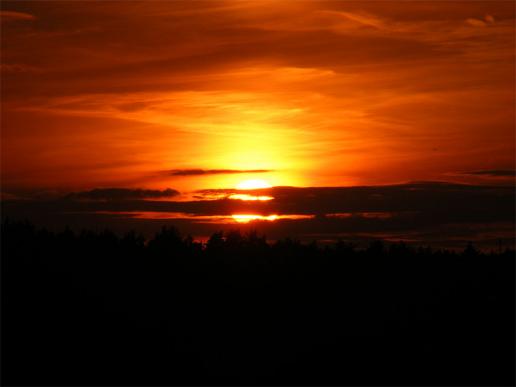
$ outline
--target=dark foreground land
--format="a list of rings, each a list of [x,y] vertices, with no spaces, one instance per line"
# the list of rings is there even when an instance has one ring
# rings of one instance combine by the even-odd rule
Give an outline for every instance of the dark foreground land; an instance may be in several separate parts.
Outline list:
[[[462,253],[410,249],[401,244],[385,246],[378,242],[359,252],[343,242],[330,249],[284,240],[271,245],[258,235],[215,234],[205,247],[166,228],[148,243],[133,233],[120,238],[110,232],[50,233],[25,223],[3,222],[2,233],[2,385],[229,385],[514,385],[514,251],[485,255],[470,247]]]

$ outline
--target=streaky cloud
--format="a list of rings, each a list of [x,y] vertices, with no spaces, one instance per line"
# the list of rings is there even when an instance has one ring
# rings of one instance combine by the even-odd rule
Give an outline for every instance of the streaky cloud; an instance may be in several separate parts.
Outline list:
[[[224,169],[175,169],[171,170],[165,171],[165,174],[169,176],[194,176],[203,175],[226,174],[233,174],[256,173],[263,173],[272,172],[272,170],[262,169],[246,170]]]
[[[162,190],[139,189],[121,188],[97,188],[89,191],[76,192],[66,195],[65,199],[82,200],[108,200],[115,201],[122,200],[153,199],[171,197],[179,195],[179,191],[169,188]]]
[[[491,170],[481,170],[475,171],[465,172],[462,174],[473,175],[489,176],[496,177],[516,177],[516,170],[512,169],[493,169]]]
[[[15,11],[6,11],[2,10],[1,12],[0,10],[0,20],[4,21],[17,20],[34,20],[37,18],[33,15],[28,13]]]

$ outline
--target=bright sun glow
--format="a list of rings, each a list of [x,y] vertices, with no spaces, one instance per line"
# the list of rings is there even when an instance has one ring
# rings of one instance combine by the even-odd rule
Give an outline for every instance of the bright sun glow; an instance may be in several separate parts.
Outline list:
[[[263,180],[259,179],[249,179],[251,180],[246,180],[241,182],[237,184],[236,188],[241,190],[260,189],[267,188],[271,188],[271,185],[267,182]]]
[[[229,196],[229,199],[239,200],[248,201],[266,201],[274,199],[272,196],[267,196],[263,195],[257,196],[245,194],[233,194]]]
[[[279,215],[273,215],[265,216],[261,215],[241,214],[234,214],[236,215],[232,215],[232,218],[239,223],[248,223],[251,221],[256,220],[260,220],[273,221],[277,219]]]

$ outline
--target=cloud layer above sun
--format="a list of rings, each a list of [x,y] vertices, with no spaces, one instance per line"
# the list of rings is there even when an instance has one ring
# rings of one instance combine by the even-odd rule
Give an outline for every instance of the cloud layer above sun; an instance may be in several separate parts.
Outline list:
[[[152,2],[29,2],[2,2],[2,183],[4,192],[35,190],[87,190],[97,187],[141,187],[158,190],[171,187],[183,190],[234,187],[241,181],[258,177],[272,185],[327,186],[393,183],[414,180],[450,180],[480,183],[503,175],[465,172],[514,169],[514,4],[510,2],[481,1],[439,2],[264,1]]]

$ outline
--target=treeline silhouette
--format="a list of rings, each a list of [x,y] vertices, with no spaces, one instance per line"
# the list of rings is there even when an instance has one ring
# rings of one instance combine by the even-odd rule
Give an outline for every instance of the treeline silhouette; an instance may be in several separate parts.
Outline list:
[[[482,253],[470,245],[462,252],[414,248],[398,243],[387,245],[377,240],[364,250],[343,242],[325,247],[287,239],[270,243],[255,233],[215,233],[204,245],[180,234],[175,228],[164,228],[150,241],[133,232],[120,237],[110,231],[50,232],[27,223],[4,220],[1,227],[2,272],[2,385],[501,385],[514,385],[514,251]]]

